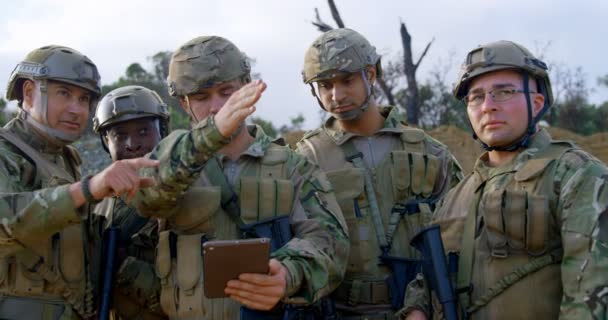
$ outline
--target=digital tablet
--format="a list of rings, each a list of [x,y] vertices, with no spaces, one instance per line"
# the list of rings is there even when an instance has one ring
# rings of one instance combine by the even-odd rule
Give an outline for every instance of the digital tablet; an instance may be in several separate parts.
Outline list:
[[[270,250],[270,239],[266,238],[253,238],[255,239],[231,240],[224,240],[208,241],[203,244],[203,253],[204,293],[207,298],[223,298],[228,296],[224,293],[228,280],[237,279],[241,273],[256,273],[267,274]]]

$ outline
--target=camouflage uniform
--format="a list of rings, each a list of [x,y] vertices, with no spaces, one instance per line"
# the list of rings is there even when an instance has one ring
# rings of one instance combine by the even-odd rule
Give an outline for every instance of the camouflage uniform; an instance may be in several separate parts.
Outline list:
[[[159,299],[160,291],[160,280],[156,277],[154,268],[155,254],[155,249],[158,242],[158,219],[148,219],[140,216],[135,209],[126,204],[121,198],[114,197],[105,199],[94,207],[93,224],[99,229],[95,234],[100,235],[110,226],[117,228],[119,236],[117,247],[117,273],[114,277],[115,285],[112,295],[114,314],[118,319],[162,319],[166,318],[160,309]],[[143,118],[157,118],[160,137],[165,137],[168,133],[169,114],[166,105],[155,91],[139,86],[126,86],[115,89],[103,97],[96,110],[96,114],[93,120],[93,130],[100,134],[103,146],[108,151],[106,144],[106,131],[115,124]],[[101,244],[103,239],[99,238],[97,243]],[[97,250],[102,251],[100,246]]]
[[[460,253],[456,285],[461,308],[465,308],[471,319],[585,319],[606,319],[608,300],[608,192],[605,186],[608,181],[608,168],[597,159],[568,142],[553,140],[544,129],[532,135],[515,157],[507,163],[497,167],[490,167],[487,152],[476,161],[473,172],[447,194],[433,216],[433,222],[440,226],[445,249],[449,253]],[[519,68],[526,63],[535,65],[540,92],[550,89],[546,72],[541,69],[544,65],[519,45],[503,41],[483,46],[471,52],[465,63],[467,75],[511,68]],[[430,309],[425,280],[420,277],[408,286],[409,301],[402,313],[417,307],[429,314]],[[433,318],[441,319],[443,314],[434,298],[433,306],[437,308]],[[460,83],[455,92],[465,92]],[[553,101],[549,93],[545,93],[549,104]]]
[[[403,264],[413,278],[419,255],[409,244],[409,240],[430,218],[431,207],[452,186],[462,179],[460,167],[444,145],[427,135],[422,130],[406,126],[395,107],[378,107],[385,120],[382,128],[370,136],[362,136],[342,130],[335,116],[330,117],[323,127],[307,133],[297,145],[297,150],[323,169],[333,186],[350,232],[351,252],[344,281],[332,296],[336,301],[342,317],[350,319],[390,319],[403,303],[404,287],[410,280],[393,282],[394,272],[400,272],[392,265],[393,261],[410,261]],[[380,61],[373,48],[360,34],[348,29],[338,29],[325,33],[315,41],[307,53],[304,68],[305,83],[331,78],[342,72],[354,73],[368,65],[375,65],[380,71]],[[362,160],[360,165],[355,162],[356,157]]]
[[[0,319],[80,319],[94,315],[94,299],[89,275],[90,257],[86,248],[91,232],[88,220],[88,205],[75,209],[69,190],[69,184],[80,179],[80,159],[76,150],[67,144],[78,138],[63,134],[43,123],[37,123],[22,109],[20,114],[0,130],[0,211],[2,218],[0,249]],[[42,99],[42,115],[46,118],[46,80],[50,79],[75,85],[91,91],[94,101],[99,93],[99,77],[95,65],[87,58],[75,50],[66,47],[48,46],[33,51],[20,63],[12,74],[7,93],[8,100],[18,99],[21,107],[23,97],[21,91],[24,79],[33,79],[39,81]]]
[[[288,271],[287,288],[283,302],[296,305],[313,303],[333,290],[342,279],[348,254],[348,242],[347,229],[331,188],[324,174],[315,166],[280,143],[274,142],[258,127],[247,128],[255,140],[234,162],[216,152],[231,142],[216,129],[213,116],[202,120],[189,131],[174,131],[157,146],[150,157],[161,162],[159,168],[143,172],[156,178],[158,186],[139,193],[135,201],[141,214],[165,218],[166,226],[160,234],[157,252],[157,273],[161,280],[161,307],[173,319],[238,319],[240,304],[231,299],[207,299],[203,293],[203,275],[201,242],[210,239],[238,239],[242,237],[238,227],[240,223],[248,224],[288,215],[293,237],[286,245],[271,254],[273,258],[278,259]],[[248,76],[248,65],[239,63],[245,59],[232,43],[220,37],[201,37],[188,42],[173,55],[170,80],[181,62],[195,64],[202,60],[202,65],[191,67],[212,71],[207,79],[200,80],[198,85],[192,85],[189,93],[178,93],[185,87],[170,81],[171,91],[180,95],[193,93],[205,84],[211,86],[228,73],[231,77]],[[224,208],[222,194],[234,192],[241,215],[233,219]],[[199,78],[208,76],[204,71],[194,72],[189,69],[179,74],[192,73],[193,84]],[[215,179],[218,175],[227,182],[231,191],[221,187]],[[222,68],[246,68],[244,73],[222,71]],[[217,68],[209,67],[219,60],[224,62]],[[206,52],[213,56],[206,60]]]

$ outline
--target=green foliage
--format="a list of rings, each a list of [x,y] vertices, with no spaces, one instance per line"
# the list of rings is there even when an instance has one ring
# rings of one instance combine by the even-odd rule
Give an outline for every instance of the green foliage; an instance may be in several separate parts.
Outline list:
[[[266,134],[273,138],[276,138],[278,134],[278,131],[271,121],[265,120],[259,117],[252,117],[251,119],[252,123],[258,125],[263,129]]]
[[[115,82],[102,87],[102,94],[106,94],[112,90],[123,86],[132,85],[138,85],[146,87],[157,92],[168,106],[171,114],[171,129],[188,129],[190,125],[189,117],[181,107],[178,100],[168,94],[168,88],[166,84],[166,80],[168,72],[168,68],[172,52],[166,51],[161,51],[148,58],[152,63],[152,72],[147,71],[138,63],[133,63],[126,67],[124,76],[122,76]]]

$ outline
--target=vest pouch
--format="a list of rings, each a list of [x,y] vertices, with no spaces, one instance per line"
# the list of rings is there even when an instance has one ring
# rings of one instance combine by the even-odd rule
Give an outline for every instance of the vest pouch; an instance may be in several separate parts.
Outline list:
[[[411,181],[410,172],[410,153],[402,151],[392,151],[391,154],[392,165],[391,168],[391,173],[393,188],[393,194],[395,201],[399,201],[410,197],[410,192],[409,190]]]
[[[241,205],[241,216],[245,223],[250,223],[278,216],[290,214],[293,206],[294,186],[290,180],[280,179],[261,179],[254,177],[243,177],[240,181],[240,191],[239,198]]]
[[[215,226],[215,215],[219,212],[221,197],[221,192],[220,187],[215,186],[207,187],[200,187],[192,186],[187,191],[180,202],[180,206],[176,213],[168,219],[168,223],[171,229],[180,234],[184,234],[213,233]]]
[[[521,250],[525,248],[526,226],[526,208],[528,204],[528,195],[526,191],[518,191],[512,190],[505,192],[504,209],[503,216],[505,227],[506,235],[509,247],[517,250]]]
[[[547,244],[549,237],[549,209],[548,200],[545,196],[532,195],[528,195],[527,221],[526,232],[526,248],[529,254],[535,256],[544,254],[547,249]]]
[[[370,237],[374,237],[370,228],[372,225],[370,218],[370,209],[364,187],[364,173],[362,169],[356,168],[349,168],[349,169],[327,172],[327,177],[333,187],[336,197],[341,209],[348,228],[351,246],[349,260],[347,267],[347,272],[361,272],[367,269],[365,265],[369,264],[373,257],[371,248]]]
[[[35,273],[30,272],[25,265],[21,261],[20,263],[19,254],[17,254],[16,258],[17,262],[16,266],[15,285],[14,290],[17,295],[38,295],[43,293],[44,289],[44,279],[39,275]]]
[[[440,161],[436,156],[428,154],[424,155],[425,161],[425,171],[424,178],[422,186],[422,196],[426,198],[432,194],[439,172]]]
[[[417,153],[410,153],[411,167],[410,177],[411,179],[411,190],[413,194],[418,195],[422,195],[423,191],[423,186],[425,179],[424,180],[425,174],[425,159],[423,154]]]
[[[494,257],[505,258],[507,255],[506,247],[507,243],[503,221],[504,197],[504,192],[501,190],[486,193],[480,204],[480,214],[483,218],[485,220],[488,244]]]
[[[176,297],[177,288],[175,280],[175,276],[170,275],[174,263],[171,252],[172,243],[176,235],[169,230],[159,232],[159,236],[156,253],[156,274],[160,279],[161,287],[160,302],[162,310],[171,318],[177,318],[177,295]]]
[[[76,284],[80,283],[84,285],[85,268],[84,265],[83,231],[81,225],[79,224],[67,227],[60,232],[59,245],[59,270],[64,280],[70,285]]]
[[[258,185],[259,179],[256,177],[242,177],[240,180],[240,192],[239,196],[241,211],[241,217],[246,223],[259,220],[258,213],[258,193],[259,189]]]
[[[179,298],[178,317],[184,319],[189,318],[193,319],[204,314],[204,309],[203,302],[204,298],[203,291],[203,268],[202,245],[201,240],[204,234],[196,234],[194,235],[181,235],[177,237],[177,260],[176,273],[177,285],[179,289]]]

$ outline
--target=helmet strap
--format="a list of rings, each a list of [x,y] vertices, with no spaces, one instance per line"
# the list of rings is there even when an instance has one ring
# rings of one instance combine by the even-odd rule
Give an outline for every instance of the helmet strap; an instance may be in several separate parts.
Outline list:
[[[373,87],[370,83],[367,74],[366,70],[365,68],[361,70],[361,76],[365,86],[366,90],[366,97],[363,103],[357,108],[353,110],[348,111],[344,113],[331,113],[339,120],[353,120],[357,118],[369,107],[369,103],[373,92]],[[318,103],[322,109],[329,112],[323,105],[316,92],[314,86],[310,83],[312,95],[315,97]]]
[[[42,80],[38,80],[41,100],[40,105],[40,116],[42,123],[37,121],[28,113],[23,109],[25,121],[35,128],[53,144],[59,146],[70,144],[79,139],[81,135],[77,134],[67,134],[59,130],[50,127],[48,120],[48,107],[47,80],[43,79]]]
[[[540,117],[535,117],[533,119],[532,112],[532,105],[530,97],[529,82],[529,77],[528,72],[522,71],[523,81],[523,94],[525,95],[527,106],[527,123],[528,123],[526,131],[523,136],[514,142],[508,145],[504,146],[490,146],[479,139],[473,129],[473,138],[479,141],[485,151],[501,151],[512,152],[517,150],[521,148],[526,148],[529,146],[531,139],[535,132],[536,125]],[[469,119],[469,123],[472,129],[472,126]],[[541,117],[543,115],[539,113]],[[545,102],[545,107],[547,104]]]
[[[186,102],[187,110],[187,111],[190,115],[193,120],[197,123],[199,122],[191,107],[188,95],[185,95],[184,98]]]

